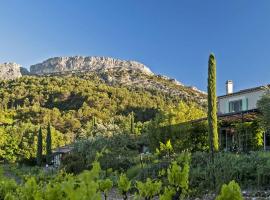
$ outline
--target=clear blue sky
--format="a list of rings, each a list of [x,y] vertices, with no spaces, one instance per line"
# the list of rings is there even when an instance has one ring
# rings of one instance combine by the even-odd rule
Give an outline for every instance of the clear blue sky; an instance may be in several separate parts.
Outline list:
[[[217,59],[217,68],[218,94],[222,94],[226,91],[224,87],[226,79],[232,79],[235,84],[235,90],[270,83],[270,0],[264,0],[185,0],[120,0],[48,0],[44,1],[38,0],[7,0],[0,2],[0,63],[14,61],[26,67],[54,56],[86,55],[109,56],[124,59],[137,60],[149,66],[155,73],[167,75],[177,79],[187,85],[193,85],[202,90],[206,90],[207,82],[207,65],[209,52],[214,52]]]

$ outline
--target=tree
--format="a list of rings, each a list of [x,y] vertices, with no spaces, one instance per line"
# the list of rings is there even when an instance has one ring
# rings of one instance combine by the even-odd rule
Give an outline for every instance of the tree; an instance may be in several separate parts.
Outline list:
[[[40,166],[42,162],[42,147],[43,149],[42,140],[43,140],[42,137],[42,131],[41,127],[40,127],[38,135],[37,148],[37,158],[36,156],[37,165],[38,165]]]
[[[51,160],[51,156],[52,152],[51,148],[52,144],[50,143],[52,143],[51,138],[51,128],[50,123],[48,123],[47,130],[46,145],[46,163],[49,164]]]
[[[130,128],[131,134],[134,134],[135,132],[134,117],[134,114],[135,113],[131,112],[130,117]]]
[[[218,139],[217,119],[217,106],[216,87],[216,62],[214,54],[211,53],[209,57],[208,68],[208,123],[209,135],[210,149],[213,155],[213,152],[217,152],[219,148]]]
[[[262,96],[262,98],[258,101],[257,105],[259,110],[260,110],[261,114],[261,118],[260,116],[264,129],[270,129],[270,92],[268,89],[266,93],[266,94]]]
[[[208,127],[209,139],[209,143],[211,154],[211,161],[212,167],[214,164],[214,152],[217,152],[219,148],[218,140],[217,119],[217,107],[216,86],[216,62],[214,54],[211,53],[209,57],[208,66],[208,117]],[[217,187],[216,186],[215,179],[215,170],[213,169],[211,173],[212,182],[213,184],[213,188]]]

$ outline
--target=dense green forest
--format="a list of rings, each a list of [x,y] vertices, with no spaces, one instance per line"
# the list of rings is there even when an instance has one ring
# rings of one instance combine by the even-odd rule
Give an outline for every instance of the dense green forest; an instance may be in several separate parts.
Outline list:
[[[159,145],[160,138],[164,138],[160,141],[166,141],[169,133],[164,132],[159,128],[168,125],[176,125],[179,123],[205,116],[205,109],[196,102],[192,102],[187,103],[187,100],[155,90],[150,91],[142,88],[126,87],[117,85],[111,86],[106,84],[94,74],[85,74],[78,76],[74,75],[45,77],[41,77],[25,76],[19,79],[0,82],[0,147],[0,159],[11,162],[18,161],[30,161],[36,157],[36,146],[39,127],[45,130],[48,123],[51,123],[52,135],[52,148],[65,145],[84,138],[90,138],[94,136],[111,137],[118,134],[133,135],[132,138],[136,137],[136,141],[149,145],[153,148]],[[149,140],[148,134],[155,135]],[[131,119],[134,123],[131,131]],[[45,139],[45,131],[43,131],[44,137]],[[160,131],[153,131],[157,129]]]

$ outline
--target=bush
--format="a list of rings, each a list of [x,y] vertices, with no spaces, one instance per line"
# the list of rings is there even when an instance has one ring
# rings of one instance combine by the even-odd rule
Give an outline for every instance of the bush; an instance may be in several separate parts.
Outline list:
[[[75,145],[75,152],[83,158],[85,159],[86,166],[90,166],[95,159],[97,152],[103,152],[103,155],[99,159],[100,164],[102,169],[106,169],[111,168],[118,171],[125,171],[136,164],[135,160],[138,155],[139,151],[139,147],[137,144],[138,141],[131,135],[118,134],[112,137],[106,137],[100,136],[86,140],[77,142]]]
[[[62,160],[62,167],[67,171],[65,172],[77,174],[83,171],[86,167],[83,159],[78,155],[74,153],[73,154],[69,154],[64,156]]]
[[[216,200],[243,200],[242,193],[241,195],[241,190],[239,186],[235,181],[231,181],[228,185],[224,184],[222,187],[220,195],[217,196]]]
[[[190,182],[191,188],[195,189],[196,187],[197,192],[207,192],[204,188],[211,188],[211,180],[210,176],[211,170],[215,169],[215,174],[216,186],[219,190],[223,184],[227,183],[231,180],[235,180],[239,183],[242,188],[252,189],[256,188],[261,189],[269,189],[270,181],[270,152],[253,152],[249,154],[238,154],[227,152],[222,152],[215,154],[215,161],[213,166],[209,159],[209,154],[205,152],[199,152],[192,154],[191,168],[190,171]]]
[[[17,184],[13,179],[9,179],[1,178],[0,176],[1,181],[0,179],[0,199],[5,199],[6,195],[10,196],[10,193],[13,193],[15,190],[16,192]]]
[[[99,186],[99,190],[102,192],[103,192],[105,200],[107,199],[108,193],[111,189],[113,185],[113,183],[110,179],[107,179],[103,180],[99,180],[98,182]]]
[[[121,174],[118,181],[118,189],[120,193],[121,194],[123,195],[123,199],[126,200],[127,200],[127,194],[131,187],[131,182],[130,182],[125,174]]]
[[[132,167],[127,170],[126,174],[129,179],[135,179],[140,173],[142,169],[141,170],[141,165],[136,165]]]
[[[136,183],[136,188],[138,189],[140,197],[146,198],[145,199],[145,200],[149,200],[153,198],[154,196],[158,195],[161,189],[162,183],[161,181],[154,181],[149,178],[148,177],[145,183],[138,181]]]

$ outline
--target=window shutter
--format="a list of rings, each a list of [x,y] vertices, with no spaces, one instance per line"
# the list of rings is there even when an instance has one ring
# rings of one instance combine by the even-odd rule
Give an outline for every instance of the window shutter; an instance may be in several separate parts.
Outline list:
[[[227,113],[231,112],[230,108],[230,104],[229,100],[226,104],[225,114],[226,113]]]
[[[243,111],[248,110],[248,98],[244,98],[243,100],[242,98],[242,109]]]
[[[246,109],[246,98],[242,99],[242,111],[245,111]]]

